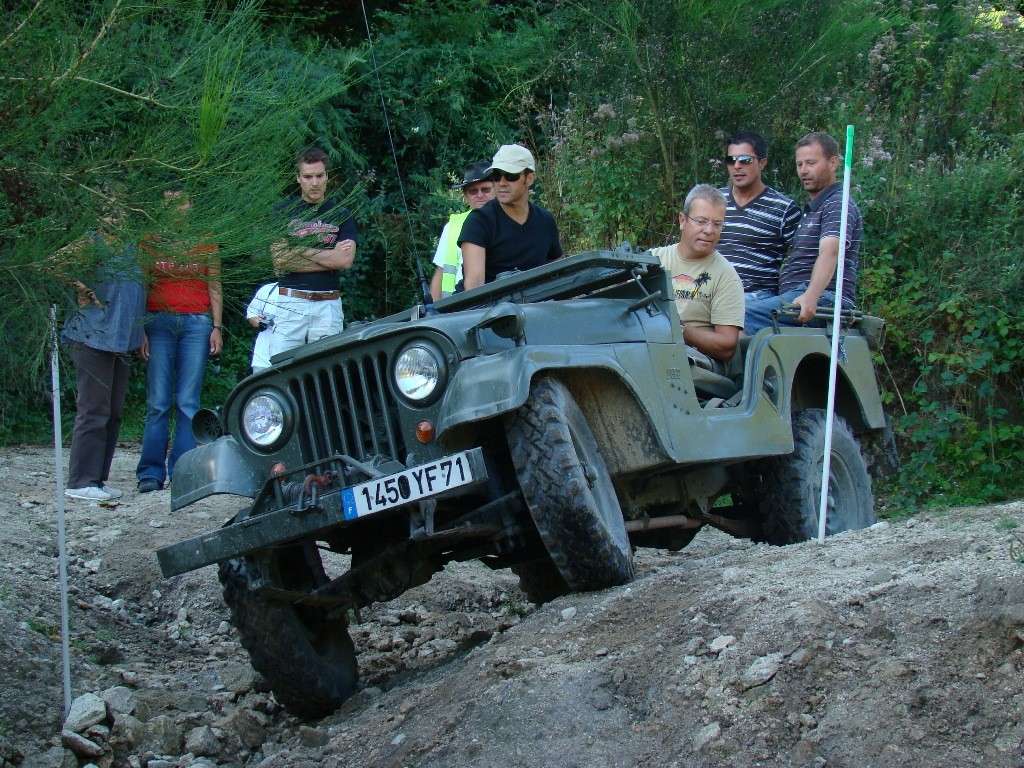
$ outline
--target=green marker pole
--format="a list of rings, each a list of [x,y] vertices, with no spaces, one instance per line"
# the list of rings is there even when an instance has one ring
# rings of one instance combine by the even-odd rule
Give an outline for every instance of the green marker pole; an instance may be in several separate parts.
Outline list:
[[[846,135],[839,245],[835,284],[836,288],[834,302],[828,389],[826,412],[826,423],[818,527],[818,543],[823,545],[826,531],[831,454],[840,334],[840,315],[842,308],[843,284],[844,277],[848,211],[852,173],[854,137],[854,125],[848,125]]]

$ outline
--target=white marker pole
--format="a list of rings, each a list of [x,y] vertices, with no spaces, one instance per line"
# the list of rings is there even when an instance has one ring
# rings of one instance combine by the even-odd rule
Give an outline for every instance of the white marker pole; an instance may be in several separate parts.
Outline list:
[[[62,431],[59,377],[59,354],[57,334],[57,305],[51,305],[50,318],[50,331],[52,347],[51,356],[51,367],[55,460],[55,486],[57,517],[59,584],[61,607],[61,642],[63,689],[64,702],[62,723],[69,713],[72,701],[69,644],[67,561],[65,526],[65,506],[62,443]]]
[[[834,416],[834,407],[840,337],[840,316],[842,305],[848,211],[852,170],[854,135],[854,125],[847,125],[845,155],[838,256],[835,280],[835,292],[827,400],[823,464],[819,512],[818,533],[818,543],[823,545],[826,531],[832,439]]]

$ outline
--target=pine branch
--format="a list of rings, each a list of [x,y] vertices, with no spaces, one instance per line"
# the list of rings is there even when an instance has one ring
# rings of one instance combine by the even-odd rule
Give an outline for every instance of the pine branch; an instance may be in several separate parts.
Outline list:
[[[4,47],[13,37],[17,35],[20,31],[32,17],[43,3],[43,0],[37,0],[36,3],[27,15],[0,43],[0,48]]]
[[[100,87],[122,95],[149,103],[155,106],[167,109],[181,109],[181,107],[161,102],[151,97],[124,90],[113,85],[77,75],[72,80],[86,83]],[[0,80],[16,82],[45,81],[51,87],[59,81],[60,77],[56,78],[7,76],[0,76]]]
[[[55,85],[75,73],[93,52],[112,25],[115,19],[122,0],[116,0],[109,14],[91,43],[80,55],[76,62],[63,73],[54,80],[51,85]]]

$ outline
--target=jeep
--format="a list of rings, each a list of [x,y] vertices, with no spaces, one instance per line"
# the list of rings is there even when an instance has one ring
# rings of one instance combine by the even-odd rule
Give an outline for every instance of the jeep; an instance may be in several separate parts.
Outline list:
[[[242,380],[219,410],[197,413],[193,428],[201,444],[178,460],[172,485],[171,508],[177,511],[213,494],[231,494],[252,500],[221,528],[158,551],[165,577],[217,563],[230,616],[253,663],[288,711],[312,719],[332,712],[358,688],[356,653],[347,629],[350,615],[426,582],[448,562],[477,559],[492,568],[512,568],[528,598],[539,603],[569,592],[608,588],[633,579],[635,546],[682,549],[704,524],[778,545],[807,539],[817,532],[831,333],[842,334],[828,496],[828,534],[874,523],[871,480],[861,446],[880,456],[890,440],[871,357],[881,321],[847,311],[840,327],[775,327],[745,339],[729,365],[715,365],[685,345],[667,274],[652,253],[623,249],[571,256],[396,315],[348,327],[344,332],[278,355],[270,369]]]

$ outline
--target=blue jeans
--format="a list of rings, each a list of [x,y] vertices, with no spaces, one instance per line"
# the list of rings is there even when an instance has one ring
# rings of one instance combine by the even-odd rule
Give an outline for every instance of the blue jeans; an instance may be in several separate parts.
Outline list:
[[[192,419],[199,407],[205,368],[208,359],[212,319],[207,314],[181,314],[169,312],[158,312],[147,315],[146,332],[148,336],[150,356],[147,369],[147,406],[141,456],[136,472],[138,480],[149,479],[162,483],[173,475],[174,464],[180,456],[197,445],[192,433]],[[175,413],[174,441],[168,453],[172,405]]]
[[[779,309],[784,305],[790,303],[805,292],[808,286],[806,284],[802,287],[790,290],[777,296],[771,296],[746,302],[745,309],[744,333],[752,336],[763,328],[772,326],[772,311]],[[830,306],[834,304],[835,297],[832,291],[824,291],[818,301],[819,308],[823,306]],[[782,317],[778,318],[779,325],[797,325],[795,318]],[[849,302],[844,302],[844,308],[852,308]]]

